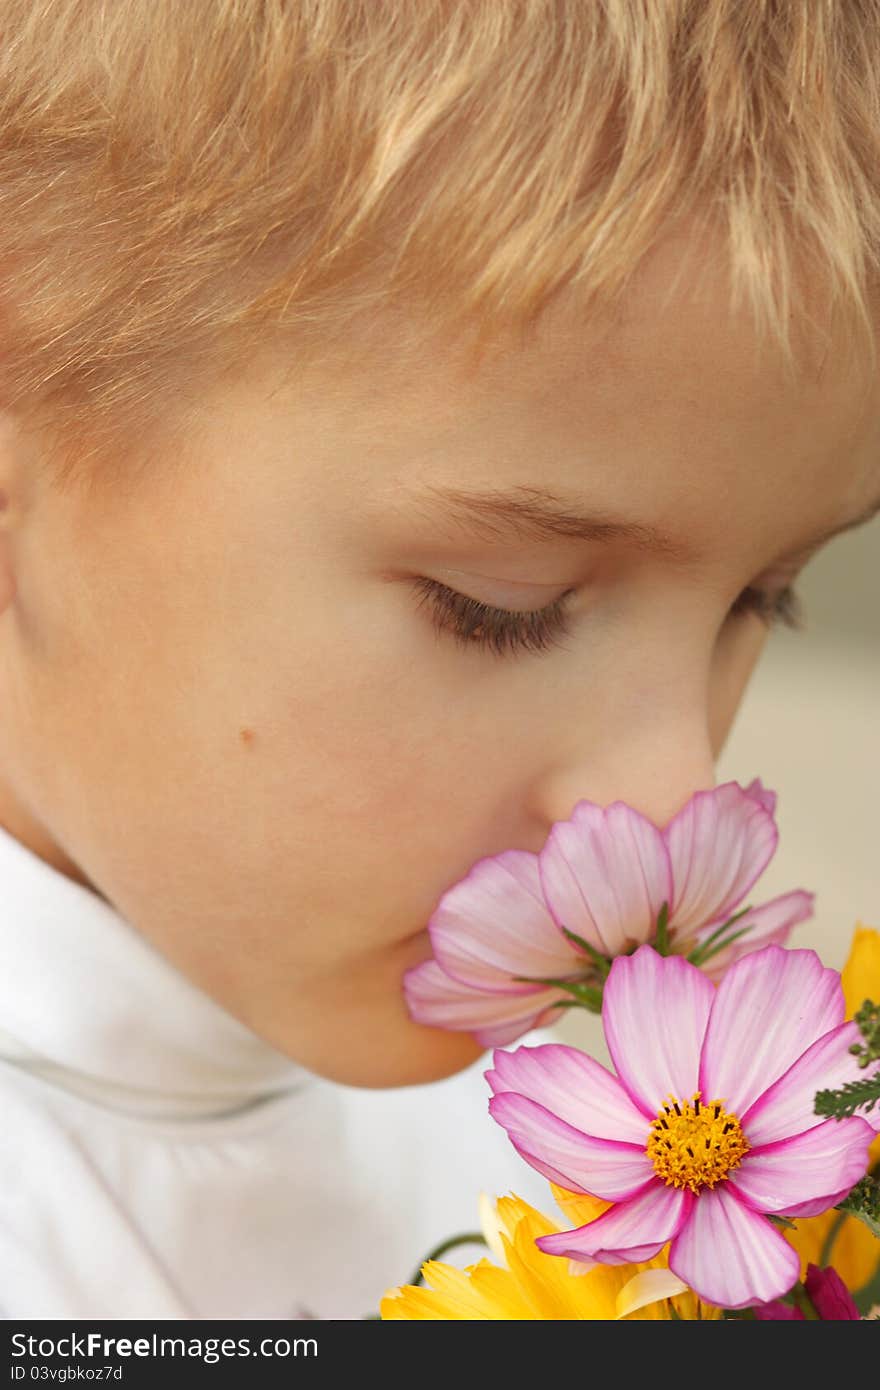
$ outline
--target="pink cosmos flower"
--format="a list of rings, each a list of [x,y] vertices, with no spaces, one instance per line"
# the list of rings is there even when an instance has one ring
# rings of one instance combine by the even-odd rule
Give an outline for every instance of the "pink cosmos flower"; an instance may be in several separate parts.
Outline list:
[[[768,946],[733,963],[718,986],[682,957],[662,957],[648,945],[614,961],[604,990],[603,1027],[617,1076],[578,1049],[560,1043],[495,1052],[490,1110],[529,1165],[565,1189],[591,1195],[615,1204],[588,1225],[538,1239],[540,1249],[583,1263],[632,1263],[651,1259],[670,1241],[669,1268],[706,1302],[732,1309],[773,1301],[788,1291],[799,1277],[799,1256],[768,1217],[809,1217],[835,1206],[867,1171],[874,1123],[880,1129],[880,1115],[824,1120],[813,1109],[817,1090],[834,1089],[862,1074],[849,1046],[861,1037],[856,1023],[847,1023],[839,973],[823,967],[815,952]]]
[[[770,861],[779,840],[774,818],[776,796],[755,779],[745,788],[734,782],[696,793],[663,829],[621,801],[604,808],[586,800],[578,801],[569,820],[555,823],[539,855],[515,849],[477,861],[466,877],[443,894],[428,924],[434,958],[406,972],[403,989],[411,1016],[420,1024],[472,1032],[485,1047],[510,1043],[529,1029],[551,1020],[573,995],[553,980],[602,985],[588,948],[607,960],[655,939],[660,908],[668,904],[668,950],[695,958],[716,948],[704,968],[715,979],[739,957],[769,943],[784,944],[795,925],[812,915],[814,895],[799,889],[747,910],[727,932],[719,932]]]

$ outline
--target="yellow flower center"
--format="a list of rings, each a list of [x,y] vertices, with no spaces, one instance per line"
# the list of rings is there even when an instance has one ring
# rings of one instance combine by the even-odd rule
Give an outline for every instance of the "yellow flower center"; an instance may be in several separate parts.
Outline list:
[[[696,1195],[703,1186],[713,1187],[739,1165],[750,1146],[735,1115],[725,1110],[721,1099],[703,1105],[698,1091],[688,1103],[672,1097],[658,1112],[657,1117],[652,1123],[646,1149],[657,1174],[665,1183],[679,1188],[688,1187]]]

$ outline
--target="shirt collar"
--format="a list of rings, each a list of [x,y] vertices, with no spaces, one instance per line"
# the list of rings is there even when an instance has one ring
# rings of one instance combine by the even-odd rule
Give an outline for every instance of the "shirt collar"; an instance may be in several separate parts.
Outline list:
[[[0,919],[0,1060],[21,1067],[64,1089],[129,1114],[182,1118],[227,1114],[305,1085],[308,1074],[249,1030],[185,978],[103,899],[45,862],[0,827],[0,887],[3,903]]]

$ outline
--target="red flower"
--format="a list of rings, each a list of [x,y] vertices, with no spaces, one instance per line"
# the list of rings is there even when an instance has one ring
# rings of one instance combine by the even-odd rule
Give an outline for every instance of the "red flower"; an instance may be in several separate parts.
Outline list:
[[[834,1268],[820,1268],[814,1264],[809,1264],[804,1285],[805,1292],[819,1320],[860,1320],[860,1314],[847,1288]],[[754,1308],[755,1318],[759,1320],[807,1320],[801,1307],[777,1300]]]

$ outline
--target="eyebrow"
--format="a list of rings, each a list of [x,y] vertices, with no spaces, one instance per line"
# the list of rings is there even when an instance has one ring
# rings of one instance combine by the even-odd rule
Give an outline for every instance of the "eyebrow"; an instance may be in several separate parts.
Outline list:
[[[597,512],[587,515],[568,505],[556,495],[543,489],[520,487],[507,491],[477,492],[431,485],[425,493],[468,529],[491,540],[503,540],[509,537],[546,543],[560,538],[602,543],[625,541],[640,549],[657,553],[674,560],[686,561],[692,558],[691,552],[663,531],[652,526]],[[797,551],[820,545],[835,536],[865,523],[880,511],[879,497],[864,513],[821,534]]]
[[[688,559],[688,551],[662,531],[647,525],[613,517],[597,512],[588,516],[566,504],[554,494],[543,489],[520,487],[507,491],[475,492],[454,488],[432,486],[427,489],[428,494],[461,524],[491,540],[512,537],[542,542],[565,539],[604,543],[623,539],[642,549],[655,551],[676,559]]]

